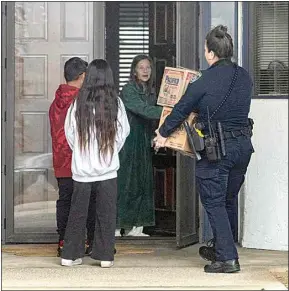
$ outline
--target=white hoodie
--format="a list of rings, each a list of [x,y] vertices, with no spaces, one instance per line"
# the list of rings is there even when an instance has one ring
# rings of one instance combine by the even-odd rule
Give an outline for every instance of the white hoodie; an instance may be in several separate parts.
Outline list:
[[[97,139],[95,138],[90,140],[89,150],[86,148],[82,151],[79,146],[79,138],[76,126],[75,112],[76,108],[76,102],[70,106],[65,119],[65,134],[68,143],[73,152],[72,155],[72,163],[71,167],[73,180],[80,182],[88,182],[101,181],[116,178],[119,167],[119,152],[123,146],[126,139],[130,132],[130,128],[125,109],[122,100],[118,98],[119,103],[118,114],[117,131],[113,155],[111,159],[110,155],[104,158],[101,153],[99,158],[99,149]]]

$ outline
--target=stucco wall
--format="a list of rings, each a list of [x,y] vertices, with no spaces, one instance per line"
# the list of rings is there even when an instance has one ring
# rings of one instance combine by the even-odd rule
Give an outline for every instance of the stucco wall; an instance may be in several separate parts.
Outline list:
[[[252,99],[252,103],[250,116],[254,118],[255,123],[254,128],[254,134],[252,139],[255,150],[246,176],[246,180],[243,191],[244,198],[243,229],[243,236],[241,242],[243,247],[276,250],[288,250],[288,100],[271,100]]]

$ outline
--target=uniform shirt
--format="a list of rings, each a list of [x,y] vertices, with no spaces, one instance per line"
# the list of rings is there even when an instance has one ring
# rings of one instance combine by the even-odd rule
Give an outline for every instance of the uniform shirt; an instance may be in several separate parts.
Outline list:
[[[204,122],[206,125],[207,117],[207,106],[211,115],[218,106],[219,106],[227,93],[231,84],[235,70],[233,63],[229,60],[220,60],[202,72],[202,76],[197,80],[189,85],[184,95],[175,106],[170,114],[158,131],[163,137],[167,137],[178,128],[191,112],[198,112],[198,122]],[[247,71],[241,67],[238,67],[238,75],[235,84],[231,93],[223,105],[213,117],[211,121],[221,121],[224,131],[238,130],[243,128],[248,125],[248,117],[251,101],[252,81]],[[208,128],[205,128],[204,132],[208,133]]]

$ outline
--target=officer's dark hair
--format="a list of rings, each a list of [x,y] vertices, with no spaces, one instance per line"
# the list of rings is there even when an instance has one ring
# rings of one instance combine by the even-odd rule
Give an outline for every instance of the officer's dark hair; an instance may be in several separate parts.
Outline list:
[[[213,51],[218,58],[223,59],[230,59],[233,55],[233,44],[232,37],[227,32],[227,27],[222,25],[218,25],[210,31],[208,33],[206,36],[206,43],[208,51],[208,52]]]
[[[87,62],[78,57],[73,57],[66,61],[64,67],[64,77],[67,83],[78,79],[80,75],[87,71],[86,70],[88,65],[88,63]]]

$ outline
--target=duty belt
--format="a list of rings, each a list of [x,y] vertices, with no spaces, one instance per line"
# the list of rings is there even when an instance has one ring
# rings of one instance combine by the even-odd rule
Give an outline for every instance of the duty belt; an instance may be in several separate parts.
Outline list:
[[[252,130],[249,128],[245,128],[241,130],[225,131],[223,132],[224,136],[224,139],[228,139],[237,137],[242,135],[247,136],[252,136]]]

